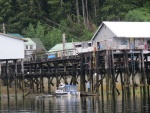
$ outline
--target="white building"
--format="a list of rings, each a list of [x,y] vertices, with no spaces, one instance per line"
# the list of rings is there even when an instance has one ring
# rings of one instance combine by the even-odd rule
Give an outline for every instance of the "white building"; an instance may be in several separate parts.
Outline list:
[[[73,42],[65,43],[64,46],[65,51],[64,49],[63,51],[63,44],[61,43],[62,44],[57,44],[52,48],[48,51],[49,58],[54,58],[58,57],[69,56],[76,55],[80,53],[89,52],[93,50],[93,48],[91,46],[91,42],[87,41],[85,42]]]
[[[111,49],[109,48],[118,49],[131,49],[129,48],[133,47],[137,49],[147,49],[150,45],[150,22],[103,22],[98,29],[94,35],[91,40],[93,45],[101,49]]]
[[[24,59],[24,41],[26,40],[18,38],[4,34],[0,33],[0,60],[9,60],[20,59]]]
[[[91,46],[91,42],[90,41],[86,41],[84,42],[76,43],[74,44],[76,51],[76,53],[83,53],[93,51],[93,47]]]
[[[23,38],[28,41],[24,43],[25,57],[27,58],[31,58],[33,53],[36,49],[36,43],[29,38]]]

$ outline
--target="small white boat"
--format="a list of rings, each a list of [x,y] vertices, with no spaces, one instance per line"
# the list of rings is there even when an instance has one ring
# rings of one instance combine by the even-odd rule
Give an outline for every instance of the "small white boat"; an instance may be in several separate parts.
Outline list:
[[[55,95],[58,96],[80,96],[80,92],[78,91],[77,90],[77,86],[75,85],[66,85],[62,83],[60,85],[55,92]]]

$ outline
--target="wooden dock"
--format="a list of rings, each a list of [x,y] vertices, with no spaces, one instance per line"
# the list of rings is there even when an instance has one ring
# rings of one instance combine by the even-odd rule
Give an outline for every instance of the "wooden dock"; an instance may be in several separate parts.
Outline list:
[[[82,92],[81,91],[80,96],[99,96],[100,94],[96,92]]]
[[[42,93],[46,92],[49,94],[53,92],[53,89],[57,88],[61,82],[68,84],[73,84],[78,85],[79,91],[81,92],[81,96],[97,96],[100,91],[101,97],[105,92],[108,96],[110,89],[114,98],[117,90],[118,95],[120,94],[116,86],[121,84],[121,90],[123,94],[131,94],[131,90],[135,96],[135,90],[137,86],[136,84],[140,84],[141,92],[145,94],[149,94],[150,76],[149,77],[150,71],[150,50],[148,50],[145,53],[144,50],[135,50],[131,52],[129,49],[124,50],[100,50],[83,53],[78,54],[78,56],[73,56],[65,57],[57,59],[44,59],[29,61],[17,61],[15,60],[10,62],[6,61],[1,62],[0,66],[1,78],[3,81],[3,85],[7,86],[7,94],[9,94],[9,89],[14,83],[15,87],[15,92],[17,95],[17,88],[22,89],[23,93],[23,96],[25,96],[24,91],[25,87],[30,88],[32,92],[37,92]],[[89,82],[90,84],[90,92],[86,92],[87,88],[86,84]]]

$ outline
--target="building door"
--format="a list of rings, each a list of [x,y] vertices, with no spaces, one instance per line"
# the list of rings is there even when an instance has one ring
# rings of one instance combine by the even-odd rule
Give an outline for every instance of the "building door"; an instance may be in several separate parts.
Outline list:
[[[150,47],[150,40],[148,40],[147,42],[148,50]]]
[[[133,49],[135,47],[134,38],[130,38],[130,49]]]

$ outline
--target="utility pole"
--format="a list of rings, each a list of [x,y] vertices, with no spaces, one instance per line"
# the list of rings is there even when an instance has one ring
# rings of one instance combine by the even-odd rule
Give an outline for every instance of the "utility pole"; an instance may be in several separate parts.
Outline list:
[[[65,38],[65,34],[64,32],[62,36],[63,46],[63,58],[65,55],[65,45],[66,39]]]
[[[5,24],[3,22],[3,33],[6,34],[5,31]]]

